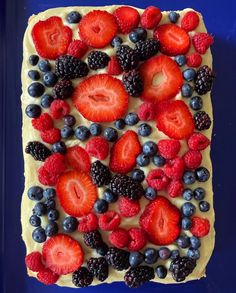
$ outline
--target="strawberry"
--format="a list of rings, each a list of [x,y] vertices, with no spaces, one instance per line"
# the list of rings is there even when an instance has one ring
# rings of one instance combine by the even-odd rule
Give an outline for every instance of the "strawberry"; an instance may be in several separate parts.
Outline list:
[[[85,55],[88,50],[88,47],[83,41],[79,40],[75,40],[70,43],[68,48],[67,50],[67,54],[76,58],[80,59]]]
[[[164,172],[166,176],[172,179],[178,180],[176,179],[181,179],[184,172],[185,166],[184,160],[182,158],[178,157],[177,157],[173,159],[168,161],[165,165],[163,169]]]
[[[75,240],[69,236],[65,234],[58,234],[53,236],[46,241],[43,246],[42,251],[43,259],[44,257],[46,267],[53,271],[55,273],[59,275],[65,275],[73,272],[81,266],[83,262],[83,251],[79,243]]]
[[[47,130],[45,130],[40,132],[41,139],[45,142],[51,144],[53,144],[59,141],[60,141],[61,137],[60,129],[56,128],[51,128]]]
[[[178,139],[182,139],[190,137],[194,130],[194,123],[193,118],[187,106],[183,101],[177,100],[170,103],[163,108],[163,110],[158,113],[157,118],[157,128],[165,134],[171,138]]]
[[[125,197],[120,197],[118,203],[119,211],[122,217],[131,217],[135,216],[139,213],[141,209],[139,201],[137,201],[131,200]]]
[[[120,75],[123,71],[116,57],[111,55],[110,60],[107,67],[107,73],[111,75]]]
[[[115,229],[120,225],[121,221],[120,215],[117,212],[113,211],[107,211],[99,217],[99,226],[101,230],[110,231],[114,230]]]
[[[66,162],[68,166],[82,172],[89,173],[90,171],[91,163],[90,158],[88,154],[83,148],[78,145],[75,145],[75,146],[67,148],[67,151],[65,157]]]
[[[179,180],[172,180],[168,186],[167,189],[168,195],[173,198],[180,196],[181,196],[184,188],[183,183]]]
[[[210,141],[206,136],[201,133],[193,133],[189,139],[188,140],[188,145],[190,149],[195,150],[203,150],[209,146],[210,145]]]
[[[72,216],[79,217],[86,215],[90,213],[97,198],[97,189],[88,175],[84,173],[76,171],[69,171],[62,174],[58,179],[56,187],[58,198],[62,207],[66,213]]]
[[[202,156],[200,151],[196,150],[190,150],[186,152],[183,157],[185,164],[186,167],[190,169],[194,169],[198,168],[201,164],[202,160]]]
[[[190,230],[190,231],[194,236],[199,237],[203,237],[207,235],[209,233],[210,229],[210,223],[208,219],[195,216],[191,218],[192,222],[192,226]]]
[[[146,232],[151,242],[157,245],[168,245],[173,243],[178,237],[180,233],[180,219],[181,217],[180,212],[177,207],[172,204],[169,200],[162,196],[158,196],[156,200],[153,201],[146,206],[144,211],[140,218],[140,225]]]
[[[44,266],[42,262],[42,256],[40,252],[36,251],[33,252],[29,254],[25,257],[25,261],[26,267],[30,270],[34,272],[38,272],[44,268]]]
[[[214,40],[212,36],[210,34],[206,33],[197,33],[193,36],[192,41],[193,45],[196,51],[201,54],[205,54],[208,48],[213,44]]]
[[[170,139],[160,139],[157,144],[160,155],[164,157],[166,159],[171,159],[175,158],[180,150],[181,146],[179,141],[178,140]]]
[[[130,241],[130,237],[127,230],[126,230],[122,228],[119,228],[111,232],[111,234],[109,236],[109,242],[116,247],[121,249],[122,248],[126,247]]]
[[[136,159],[138,155],[141,151],[141,146],[139,141],[138,136],[134,131],[130,130],[127,130],[112,147],[110,157],[109,167],[111,171],[123,174],[125,174],[129,172],[135,167],[136,163]]]
[[[128,108],[128,95],[123,86],[121,81],[109,75],[105,74],[100,74],[98,75],[94,75],[82,81],[75,89],[72,98],[74,105],[79,112],[87,119],[91,121],[98,122],[110,122],[120,118],[125,114]]]
[[[61,119],[65,116],[69,114],[70,110],[70,106],[69,105],[66,101],[57,99],[53,101],[50,106],[50,112],[51,116],[55,119]]]
[[[64,26],[61,18],[56,16],[52,16],[44,21],[40,21],[35,24],[32,30],[32,37],[37,53],[43,58],[50,59],[54,60],[60,56],[66,54],[68,46],[71,42],[72,38],[72,30],[68,26]]]
[[[78,226],[78,231],[83,233],[87,233],[97,229],[98,225],[98,219],[96,215],[92,213],[90,213],[80,218]]]
[[[154,104],[147,102],[145,102],[141,104],[138,109],[138,115],[140,120],[145,121],[150,121],[155,119],[156,117],[156,108]]]
[[[169,181],[169,179],[161,169],[154,169],[149,172],[147,177],[146,180],[149,186],[156,190],[157,191],[165,189],[168,185]]]
[[[186,31],[174,24],[164,24],[159,26],[158,26],[154,33],[154,38],[158,39],[160,41],[161,51],[164,54],[171,56],[175,56],[183,54],[183,55],[187,53],[190,47],[190,38]]]
[[[86,144],[86,150],[90,156],[92,156],[100,160],[104,160],[108,156],[109,150],[109,144],[105,138],[101,137],[92,137]]]
[[[127,6],[121,6],[114,11],[113,14],[115,16],[119,29],[122,34],[126,34],[132,31],[132,29],[136,28],[138,25],[140,20],[140,16],[137,10],[131,7]]]
[[[184,16],[181,21],[181,28],[185,30],[187,32],[191,31],[195,29],[196,29],[199,24],[200,18],[199,20],[199,15],[194,11],[188,11]]]
[[[43,268],[45,269],[40,270],[37,275],[38,280],[42,283],[46,285],[51,285],[56,283],[59,278],[59,276],[60,275],[56,274],[49,269],[47,268]]]
[[[200,66],[202,62],[202,58],[200,54],[198,53],[193,53],[191,54],[187,56],[186,55],[187,61],[187,65],[190,67],[198,67]]]
[[[142,95],[142,99],[149,102],[156,103],[165,100],[171,99],[177,95],[183,83],[182,74],[178,66],[175,61],[168,57],[163,55],[159,55],[151,58],[145,62],[140,66],[140,72],[144,85],[144,90]]]
[[[141,24],[143,28],[148,29],[154,29],[160,22],[162,18],[162,14],[160,9],[154,6],[148,6],[144,11],[141,17]]]
[[[130,251],[138,251],[142,249],[146,244],[147,242],[147,237],[145,232],[140,228],[130,228],[128,231],[128,233],[130,237],[130,241],[128,245],[129,252]]]
[[[43,113],[37,118],[32,119],[32,125],[34,128],[35,129],[41,131],[49,130],[49,129],[53,128],[53,120],[51,116],[47,113]]]
[[[89,46],[96,48],[102,48],[108,45],[115,36],[117,34],[118,28],[115,18],[113,15],[105,11],[98,10],[94,10],[83,16],[83,17],[79,24],[79,34],[81,39]]]

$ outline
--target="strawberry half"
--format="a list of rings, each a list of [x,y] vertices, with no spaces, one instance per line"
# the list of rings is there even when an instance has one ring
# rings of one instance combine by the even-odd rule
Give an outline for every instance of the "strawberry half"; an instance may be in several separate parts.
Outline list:
[[[123,86],[121,81],[107,74],[101,74],[97,75],[94,75],[86,79],[79,84],[75,89],[72,98],[74,105],[79,112],[87,119],[94,122],[110,122],[120,118],[125,114],[128,108],[128,95]]]
[[[140,16],[137,10],[132,7],[126,6],[121,6],[116,9],[113,14],[115,17],[119,27],[120,32],[124,34],[131,32],[131,30],[137,27],[139,23],[140,19]]]
[[[128,130],[125,134],[122,135],[119,139],[113,146],[111,150],[110,160],[109,167],[111,171],[123,174],[125,174],[129,172],[135,167],[136,163],[136,159],[138,155],[139,155],[141,151],[141,147],[140,143],[138,139],[138,135],[133,131],[132,130]]]
[[[143,63],[140,68],[140,72],[144,85],[144,90],[142,95],[142,99],[149,102],[155,103],[175,97],[178,93],[183,83],[182,74],[177,64],[170,58],[161,54],[160,56],[156,56]]]
[[[85,150],[81,147],[78,145],[75,146],[67,148],[67,151],[65,157],[66,162],[69,167],[73,167],[72,168],[82,172],[89,173],[90,171],[91,163],[90,158],[86,150]]]
[[[180,212],[177,207],[172,204],[169,200],[162,196],[158,196],[157,199],[148,204],[140,218],[140,225],[146,232],[151,242],[157,245],[168,245],[173,243],[178,237],[180,233]]]
[[[57,182],[56,188],[59,201],[62,207],[66,213],[72,216],[76,217],[80,217],[86,215],[90,213],[97,198],[97,189],[88,175],[84,173],[75,171],[69,171],[62,174],[59,178]]]
[[[177,100],[176,101],[170,102],[169,105],[165,105],[161,111],[157,113],[157,128],[165,134],[171,138],[178,139],[182,139],[187,138],[191,136],[194,130],[194,123],[193,118],[187,106],[183,101]]]
[[[174,56],[178,55],[185,54],[187,53],[190,47],[190,38],[187,32],[178,26],[174,24],[164,24],[159,26],[158,26],[154,33],[154,38],[158,39],[160,42],[161,47],[161,51],[162,53],[170,56]]]
[[[79,243],[75,240],[69,236],[64,234],[57,234],[46,241],[43,246],[42,253],[45,263],[46,267],[50,269],[55,273],[59,275],[65,275],[74,271],[82,265],[83,261],[83,252],[81,247]]]
[[[43,58],[51,59],[55,59],[62,55],[66,54],[68,47],[72,40],[72,30],[68,26],[64,26],[61,18],[56,16],[52,16],[44,21],[40,21],[35,24],[32,30],[32,37],[37,53]]]

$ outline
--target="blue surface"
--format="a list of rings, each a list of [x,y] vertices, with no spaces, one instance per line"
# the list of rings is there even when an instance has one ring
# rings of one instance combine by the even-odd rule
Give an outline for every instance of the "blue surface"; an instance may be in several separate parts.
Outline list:
[[[235,211],[236,199],[235,195],[236,185],[235,175],[236,125],[235,121],[236,111],[236,97],[235,93],[236,77],[236,20],[235,15],[236,1],[230,0],[201,1],[197,0],[127,1],[89,0],[85,1],[61,0],[30,0],[0,0],[0,43],[1,57],[0,61],[1,71],[0,75],[1,109],[1,141],[2,167],[1,171],[2,190],[1,247],[1,258],[0,293],[25,293],[32,292],[37,293],[41,292],[50,293],[61,292],[65,293],[74,292],[70,289],[53,286],[46,287],[35,280],[27,277],[24,262],[25,247],[21,240],[20,209],[21,196],[23,188],[23,166],[21,144],[21,120],[20,97],[21,92],[20,71],[22,59],[22,38],[27,23],[27,19],[30,15],[51,7],[74,5],[93,5],[118,4],[127,4],[145,7],[149,5],[157,5],[163,10],[171,10],[192,7],[203,13],[208,30],[215,36],[215,43],[213,47],[214,67],[217,73],[217,77],[213,92],[213,102],[215,122],[214,129],[212,157],[214,168],[214,178],[215,208],[217,217],[216,226],[217,235],[215,251],[207,268],[207,278],[182,285],[165,286],[156,284],[149,284],[134,291],[138,293],[143,291],[162,293],[166,292],[217,293],[227,293],[236,292],[235,279],[235,269],[236,259],[235,246],[236,238],[235,231],[236,215]],[[132,292],[123,283],[117,283],[110,285],[102,285],[79,290],[89,293],[98,292]]]

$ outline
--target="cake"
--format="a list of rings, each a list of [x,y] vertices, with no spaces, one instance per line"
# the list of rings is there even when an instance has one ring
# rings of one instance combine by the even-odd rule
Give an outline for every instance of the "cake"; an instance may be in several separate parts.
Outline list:
[[[67,7],[50,9],[30,17],[24,37],[22,75],[22,102],[23,124],[22,130],[25,177],[25,188],[22,198],[21,215],[22,237],[26,247],[25,261],[28,274],[46,285],[56,284],[60,286],[78,287],[123,281],[130,287],[138,287],[149,281],[167,284],[186,282],[204,277],[207,264],[213,251],[215,238],[212,181],[212,168],[210,156],[210,145],[212,129],[212,109],[210,93],[215,74],[212,68],[212,59],[210,48],[214,38],[207,32],[201,14],[191,9],[167,12],[150,5],[145,10],[133,7],[112,5],[103,7]]]

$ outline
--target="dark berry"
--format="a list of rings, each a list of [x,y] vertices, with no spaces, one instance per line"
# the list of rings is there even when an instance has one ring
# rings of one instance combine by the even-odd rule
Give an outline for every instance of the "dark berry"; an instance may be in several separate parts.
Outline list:
[[[108,276],[109,271],[109,267],[107,262],[105,258],[104,257],[100,257],[98,258],[90,258],[87,263],[88,270],[100,281],[102,282],[106,280]]]
[[[32,237],[34,241],[38,243],[42,243],[46,241],[47,235],[46,237],[45,230],[41,227],[37,227],[32,233]]]
[[[31,141],[33,142],[29,142],[26,147],[25,150],[26,153],[31,155],[35,160],[40,161],[44,161],[51,155],[51,151],[43,144],[41,142],[35,141]]]
[[[97,230],[92,231],[87,233],[84,233],[83,237],[84,239],[84,243],[89,247],[95,249],[99,247],[103,244],[102,238],[100,232]]]
[[[52,150],[54,153],[58,153],[65,154],[67,149],[65,143],[62,141],[61,141],[54,143],[52,146]]]
[[[141,77],[138,71],[135,69],[123,74],[122,81],[127,92],[130,96],[135,97],[139,97],[143,91],[143,82]]]
[[[139,169],[134,169],[131,174],[131,176],[135,181],[142,182],[145,178],[145,174],[143,170]]]
[[[187,201],[191,201],[193,197],[193,191],[191,189],[187,188],[186,190],[185,188],[182,194],[184,200],[185,199]]]
[[[192,96],[194,90],[192,86],[190,84],[187,83],[183,84],[183,85],[181,89],[181,92],[182,96],[188,98]]]
[[[170,22],[175,23],[177,22],[180,16],[180,14],[174,11],[171,11],[168,15],[168,17],[170,21]]]
[[[178,65],[179,66],[181,67],[182,66],[186,64],[186,59],[185,55],[177,55],[174,59],[175,61]]]
[[[192,226],[192,222],[190,218],[188,217],[183,217],[181,221],[181,226],[183,230],[190,230],[191,226]]]
[[[138,54],[141,61],[143,61],[147,60],[157,54],[160,48],[160,44],[159,40],[153,39],[147,39],[149,40],[142,41],[138,41],[135,45],[135,50]]]
[[[186,173],[185,171],[182,179],[184,183],[184,184],[189,185],[193,184],[194,182],[195,184],[196,178],[195,173],[192,171],[186,171]]]
[[[185,202],[187,203],[184,203],[181,207],[182,214],[187,217],[188,217],[192,216],[195,212],[196,211],[196,207],[190,202]]]
[[[201,188],[203,187],[199,187],[195,189],[194,189],[193,193],[194,197],[195,200],[200,201],[204,199],[205,197],[205,193],[206,195],[205,189]]]
[[[100,187],[104,185],[108,185],[110,183],[111,177],[111,173],[108,167],[103,164],[99,161],[98,160],[92,163],[90,173],[94,184]]]
[[[123,42],[122,38],[118,36],[117,36],[115,37],[114,37],[111,43],[111,46],[114,48],[118,48]]]
[[[67,16],[66,18],[68,22],[68,23],[72,24],[77,23],[79,23],[82,17],[80,13],[76,11],[71,11]]]
[[[65,126],[60,130],[61,134],[61,137],[65,139],[66,139],[74,135],[74,131],[72,127],[65,125],[67,126]]]
[[[32,225],[34,227],[39,227],[41,225],[41,221],[40,217],[36,216],[37,215],[32,215],[29,220],[30,225]]]
[[[166,162],[165,158],[160,155],[155,155],[154,157],[153,155],[152,161],[154,165],[160,167],[164,166]]]
[[[206,64],[198,69],[195,79],[195,90],[199,95],[203,95],[207,93],[207,92],[211,90],[213,82],[215,77],[215,73],[213,72],[211,68],[209,68]]]
[[[170,259],[172,260],[177,259],[180,255],[180,253],[178,249],[176,249],[172,251],[171,254]]]
[[[36,118],[40,116],[41,114],[41,107],[38,105],[34,104],[30,104],[26,107],[25,111],[26,115],[30,118]]]
[[[49,108],[54,99],[53,98],[51,95],[46,94],[41,97],[41,101],[40,103],[43,108]]]
[[[187,81],[189,82],[194,80],[194,79],[196,75],[196,71],[194,69],[190,68],[189,68],[185,70],[184,70],[182,74],[183,74],[183,78]]]
[[[44,85],[48,87],[52,87],[57,83],[58,79],[58,78],[56,74],[52,72],[48,72],[44,74],[43,77],[43,81]]]
[[[48,215],[47,216],[49,221],[55,221],[59,219],[59,211],[55,209],[51,209],[48,211]]]
[[[201,97],[197,96],[195,96],[191,98],[189,102],[189,104],[192,110],[196,111],[200,110],[203,106],[203,102]]]
[[[204,167],[200,167],[195,170],[196,178],[199,182],[205,182],[210,178],[210,174],[208,170],[209,169],[207,169]]]
[[[195,124],[195,128],[200,131],[209,129],[211,125],[211,119],[208,114],[204,111],[199,111],[195,113],[194,118]]]
[[[157,195],[156,191],[152,188],[151,187],[147,187],[145,190],[145,191],[144,195],[146,199],[151,200],[155,200],[157,196]]]
[[[133,112],[129,113],[125,116],[125,121],[126,125],[132,126],[138,123],[139,122],[139,118],[137,114]]]
[[[89,128],[90,132],[92,136],[99,136],[102,132],[102,126],[100,124],[96,123],[92,123]]]
[[[46,200],[53,199],[55,198],[56,194],[56,192],[54,188],[47,188],[43,191],[43,195]]]
[[[54,87],[52,92],[55,99],[65,99],[69,98],[72,94],[74,89],[71,81],[69,80],[59,80]]]
[[[200,202],[199,203],[199,209],[201,212],[205,212],[209,211],[210,207],[210,204],[206,201],[202,201]]]
[[[108,249],[108,245],[106,243],[102,243],[97,249],[96,247],[96,251],[99,255],[104,256],[107,254]]]
[[[139,265],[144,261],[144,257],[142,253],[138,252],[131,252],[129,256],[129,263],[131,267],[135,267]]]
[[[105,52],[99,51],[91,51],[88,55],[88,64],[90,69],[95,70],[101,69],[105,68],[108,64],[110,60],[110,58]]]
[[[32,97],[38,97],[42,96],[45,90],[44,86],[42,86],[44,85],[38,82],[33,82],[33,83],[29,85],[28,90],[28,94]]]
[[[148,166],[150,162],[150,157],[147,155],[143,153],[141,153],[141,154],[137,156],[136,161],[139,166],[142,167]]]
[[[144,28],[140,27],[136,28],[135,28],[130,32],[129,37],[130,41],[134,43],[137,43],[138,41],[142,41],[146,40],[147,36],[147,32]]]
[[[152,131],[152,129],[150,125],[146,123],[143,123],[139,125],[138,130],[138,134],[143,137],[146,137],[150,135]]]
[[[36,70],[30,70],[28,73],[29,78],[34,81],[36,81],[40,79],[40,75],[38,71]]]
[[[162,265],[160,265],[156,267],[155,271],[157,275],[158,278],[163,279],[165,278],[167,274],[167,269]]]
[[[27,194],[29,198],[30,199],[36,201],[40,201],[43,197],[43,189],[41,187],[37,186],[33,186],[29,188]]]
[[[78,221],[75,217],[69,216],[65,218],[64,219],[62,223],[63,229],[63,230],[69,233],[71,233],[75,231],[77,229],[78,225]]]
[[[54,209],[56,207],[56,203],[54,199],[47,199],[44,203],[48,212],[50,209]]]
[[[153,267],[145,266],[137,266],[139,267],[131,268],[126,272],[124,277],[125,283],[128,287],[133,288],[137,288],[144,284],[144,283],[148,282],[153,279],[154,279],[155,276]]]
[[[56,222],[52,221],[48,223],[45,228],[45,232],[46,236],[51,237],[56,234],[58,233],[58,226]]]
[[[113,203],[117,201],[118,199],[118,198],[117,194],[114,194],[110,189],[106,189],[104,192],[103,197],[103,199],[109,203]]]
[[[195,236],[191,236],[190,239],[190,243],[192,248],[196,249],[200,248],[201,244],[201,243],[200,239]]]
[[[155,155],[157,151],[157,147],[156,143],[155,143],[152,141],[148,141],[146,142],[145,142],[142,148],[143,149],[143,153],[149,156],[153,156]]]
[[[118,135],[117,130],[111,127],[107,127],[106,129],[105,127],[104,133],[104,135],[103,133],[105,139],[110,142],[114,142],[118,139]]]
[[[108,202],[106,200],[102,199],[98,199],[95,203],[94,206],[94,211],[95,209],[96,213],[101,214],[105,213],[108,209]]]
[[[182,248],[186,248],[190,246],[190,240],[188,236],[184,235],[182,236],[180,236],[176,241],[177,245]]]
[[[84,141],[88,139],[90,135],[90,133],[89,129],[85,126],[80,126],[75,129],[75,134],[76,138],[82,141]]]
[[[49,61],[47,60],[40,60],[38,64],[39,70],[42,72],[47,72],[51,70],[51,66]]]
[[[118,47],[116,55],[119,63],[122,69],[126,72],[127,72],[133,69],[137,68],[137,67],[139,63],[139,54],[133,49],[127,45],[122,45]]]
[[[165,247],[161,247],[159,250],[159,255],[160,259],[161,259],[165,260],[169,258],[171,254],[171,250],[170,252],[169,248]]]
[[[152,248],[147,248],[146,250],[145,248],[144,255],[144,259],[145,263],[149,264],[153,264],[156,263],[159,256],[158,251],[156,249]]]
[[[75,117],[71,115],[67,115],[63,117],[64,124],[67,126],[71,126],[71,127],[75,125],[76,121]]]
[[[120,130],[124,129],[126,124],[125,123],[124,119],[119,119],[115,121],[115,127]]]
[[[107,252],[106,256],[105,256],[108,263],[110,265],[116,270],[120,271],[128,269],[129,265],[129,252],[124,250],[113,247],[110,247]]]
[[[171,262],[169,270],[170,270],[175,281],[178,282],[184,281],[187,276],[190,275],[196,266],[196,260],[186,257],[179,257]]]
[[[30,65],[34,66],[37,65],[37,64],[39,60],[39,56],[37,55],[32,55],[29,57],[29,61]]]
[[[89,286],[93,281],[93,275],[90,273],[88,269],[84,267],[80,267],[79,269],[74,272],[73,271],[72,278],[72,283],[77,287],[81,287],[81,288]]]
[[[196,260],[200,258],[200,251],[197,249],[189,248],[187,252],[187,256],[192,259],[195,259]]]

